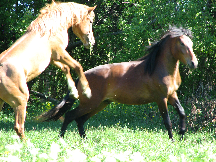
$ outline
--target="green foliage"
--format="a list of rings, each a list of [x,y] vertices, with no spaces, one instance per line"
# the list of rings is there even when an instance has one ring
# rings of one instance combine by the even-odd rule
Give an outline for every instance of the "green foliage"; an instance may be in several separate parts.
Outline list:
[[[165,0],[151,1],[153,0],[137,1],[131,0],[127,2],[121,1],[98,0],[94,1],[77,0],[76,2],[86,4],[90,6],[98,5],[95,11],[96,16],[93,27],[94,35],[96,39],[96,43],[91,52],[80,45],[69,52],[73,58],[80,62],[84,70],[86,70],[101,64],[117,62],[123,62],[137,59],[146,54],[146,46],[160,38],[170,25],[182,26],[191,29],[193,33],[194,51],[199,61],[198,69],[191,72],[185,65],[180,65],[181,76],[183,81],[178,93],[188,115],[188,124],[196,130],[200,128],[206,127],[206,123],[210,126],[214,125],[216,112],[215,103],[216,98],[215,94],[216,64],[216,56],[215,52],[216,44],[216,3],[211,0],[175,0],[169,1]],[[9,2],[5,0],[1,0],[0,5],[0,52],[5,50],[26,31],[26,27],[35,19],[41,7],[46,3],[51,1],[41,0],[34,1],[30,0],[12,0]],[[49,66],[43,73],[28,85],[34,90],[60,100],[67,91],[67,85],[65,77],[61,71],[53,66]],[[42,100],[35,98],[31,94],[29,105],[36,112],[39,108],[41,110],[49,104],[45,102],[43,106],[38,106]],[[70,44],[79,41],[73,34],[70,28],[69,30]],[[4,106],[4,110],[8,115],[11,111],[8,107]],[[78,76],[71,69],[74,80]],[[198,111],[202,113],[193,113]]]
[[[159,122],[155,120],[159,117],[156,117],[157,113],[147,116],[141,116],[145,113],[141,111],[141,107],[135,106],[124,107],[119,104],[112,107],[108,107],[106,111],[102,112],[90,119],[86,126],[87,140],[82,140],[77,131],[75,122],[69,127],[64,139],[58,137],[58,133],[61,125],[59,121],[55,122],[37,123],[31,121],[31,119],[27,119],[26,124],[26,135],[28,139],[26,142],[21,142],[12,128],[13,124],[13,116],[3,120],[4,122],[0,121],[0,139],[1,143],[0,150],[0,161],[67,161],[119,161],[200,161],[207,162],[216,160],[216,149],[215,132],[202,130],[196,133],[187,132],[184,140],[180,141],[176,130],[174,130],[174,137],[177,142],[171,142],[168,138],[167,131],[161,127]],[[135,114],[129,114],[131,109],[136,110]],[[153,112],[155,108],[148,105],[148,107]],[[115,110],[117,114],[113,117],[113,110]],[[127,122],[125,119],[125,115],[128,117]],[[120,110],[123,114],[118,114]],[[132,115],[139,115],[135,117]],[[155,124],[154,126],[149,123]]]

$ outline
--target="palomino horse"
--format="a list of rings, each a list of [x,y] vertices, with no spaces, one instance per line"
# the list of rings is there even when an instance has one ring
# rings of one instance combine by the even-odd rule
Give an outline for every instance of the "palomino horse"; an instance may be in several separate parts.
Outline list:
[[[73,31],[82,41],[85,47],[89,48],[95,42],[92,30],[92,24],[94,17],[94,11],[95,7],[90,7],[75,3],[54,3],[47,5],[41,9],[41,13],[29,26],[26,33],[9,48],[0,55],[0,111],[5,101],[15,110],[15,122],[14,129],[21,138],[24,138],[24,123],[26,115],[26,108],[29,95],[28,87],[26,83],[36,77],[45,70],[46,67],[51,63],[61,69],[66,75],[69,89],[71,92],[71,97],[78,98],[78,92],[70,74],[70,68],[75,69],[80,79],[82,86],[82,91],[88,98],[91,97],[91,91],[83,71],[82,66],[67,53],[65,49],[68,44],[68,33],[67,31],[71,26]]]
[[[97,113],[107,106],[110,102],[116,102],[126,104],[137,105],[156,102],[158,106],[170,139],[173,139],[172,130],[172,126],[168,112],[167,105],[167,100],[176,109],[180,117],[180,134],[183,136],[185,132],[185,112],[178,99],[176,92],[180,85],[181,81],[179,70],[179,60],[193,69],[197,67],[198,63],[196,56],[194,54],[192,47],[193,43],[189,37],[191,32],[185,29],[173,27],[163,36],[161,40],[156,43],[149,48],[149,54],[137,61],[126,62],[102,65],[89,70],[85,72],[86,77],[92,91],[92,96],[91,98],[81,95],[82,90],[80,81],[77,82],[77,88],[80,95],[80,103],[78,107],[70,111],[66,111],[69,110],[76,99],[70,99],[68,94],[59,105],[45,114],[41,115],[40,118],[43,121],[56,120],[66,112],[65,117],[61,131],[60,136],[64,136],[68,124],[74,120],[77,122],[78,127],[81,137],[85,137],[85,132],[83,126],[84,124],[89,118]]]

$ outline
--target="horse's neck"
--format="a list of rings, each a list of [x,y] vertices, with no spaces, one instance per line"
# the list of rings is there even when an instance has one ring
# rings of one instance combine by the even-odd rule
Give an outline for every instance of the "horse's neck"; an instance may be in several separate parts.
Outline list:
[[[163,66],[162,68],[167,71],[167,72],[170,76],[174,76],[174,77],[178,75],[179,75],[179,60],[176,60],[173,56],[170,51],[164,51],[162,57],[160,58],[164,60],[160,60],[163,62],[162,66]]]
[[[171,86],[175,85],[175,90],[177,90],[181,83],[181,79],[179,71],[179,61],[175,59],[169,51],[164,51],[160,56],[158,60],[157,71],[160,75],[157,76],[160,78],[165,78],[165,83],[169,88],[170,84]]]

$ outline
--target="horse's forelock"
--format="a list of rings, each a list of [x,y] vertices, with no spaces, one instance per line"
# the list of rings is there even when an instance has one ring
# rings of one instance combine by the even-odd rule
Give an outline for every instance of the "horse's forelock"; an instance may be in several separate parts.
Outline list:
[[[178,37],[184,35],[188,36],[188,37],[192,38],[192,31],[188,29],[182,28],[184,27],[179,27],[179,28],[175,26],[170,26],[168,31],[166,33],[162,38],[167,37],[165,36],[170,35],[172,39],[173,38]]]

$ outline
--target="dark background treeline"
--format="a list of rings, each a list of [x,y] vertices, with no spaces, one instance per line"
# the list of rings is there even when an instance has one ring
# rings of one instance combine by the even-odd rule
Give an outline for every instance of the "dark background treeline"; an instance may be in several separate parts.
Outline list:
[[[215,86],[216,74],[216,2],[212,0],[164,0],[154,1],[150,0],[140,1],[135,1],[131,0],[126,2],[121,0],[116,1],[102,0],[93,0],[89,1],[83,0],[75,0],[73,1],[91,6],[97,5],[95,12],[96,15],[93,27],[94,35],[96,39],[96,43],[91,52],[83,47],[79,39],[74,36],[71,30],[69,30],[70,41],[67,50],[71,56],[80,62],[85,70],[89,69],[98,65],[115,62],[121,62],[135,60],[146,54],[146,47],[151,42],[158,40],[169,27],[169,25],[173,25],[180,26],[191,29],[193,33],[194,51],[199,61],[198,69],[191,71],[181,63],[180,68],[182,80],[182,84],[178,92],[180,98],[185,106],[185,108],[189,113],[188,118],[191,125],[196,129],[201,122],[203,126],[209,125],[214,126],[216,110],[215,106],[216,102],[216,90]],[[0,0],[0,52],[2,52],[15,42],[26,30],[28,26],[37,16],[41,8],[47,3],[51,3],[51,0]],[[33,91],[51,97],[51,101],[60,100],[67,91],[67,84],[64,76],[62,72],[53,66],[49,66],[43,73],[28,84],[31,90],[31,94],[29,104],[34,104],[34,100],[38,99]],[[73,78],[76,79],[76,74],[72,71]],[[5,103],[4,110],[8,107]]]

